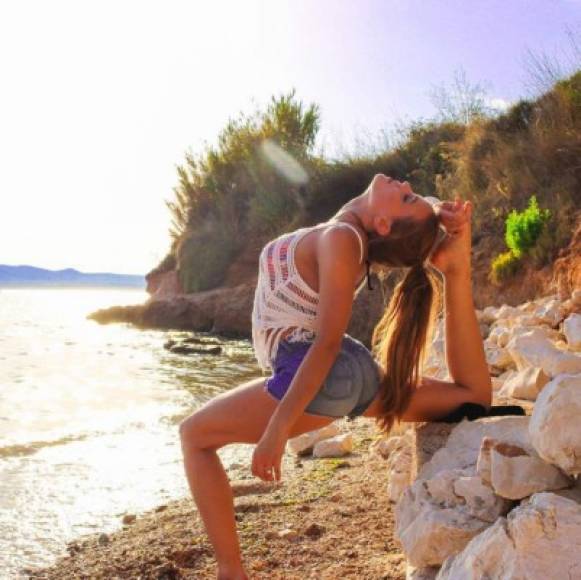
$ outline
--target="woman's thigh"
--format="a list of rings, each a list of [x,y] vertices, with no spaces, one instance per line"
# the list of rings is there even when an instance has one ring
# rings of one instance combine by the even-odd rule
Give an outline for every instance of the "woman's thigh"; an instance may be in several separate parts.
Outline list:
[[[240,385],[211,399],[193,413],[180,424],[180,437],[196,447],[206,449],[217,449],[229,443],[258,443],[271,417],[279,402],[266,391],[264,385],[266,378],[258,378]],[[303,413],[295,422],[288,438],[325,426],[334,421],[337,417],[332,417]]]

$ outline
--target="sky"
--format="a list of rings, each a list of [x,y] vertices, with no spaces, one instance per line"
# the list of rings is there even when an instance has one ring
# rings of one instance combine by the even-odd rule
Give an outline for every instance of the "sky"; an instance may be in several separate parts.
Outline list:
[[[176,166],[184,162],[186,152],[201,153],[205,143],[213,144],[227,120],[265,105],[271,97],[296,89],[298,99],[321,107],[321,127],[317,149],[331,158],[367,142],[396,123],[433,117],[436,112],[431,93],[434,87],[450,86],[456,71],[463,70],[469,83],[484,85],[490,104],[500,108],[532,95],[526,54],[544,54],[561,62],[567,58],[571,32],[581,30],[581,0],[234,0],[176,1],[0,0],[0,264],[29,265],[50,269],[75,268],[81,271],[145,274],[159,263],[169,250],[171,217],[165,201],[172,201],[177,180]]]

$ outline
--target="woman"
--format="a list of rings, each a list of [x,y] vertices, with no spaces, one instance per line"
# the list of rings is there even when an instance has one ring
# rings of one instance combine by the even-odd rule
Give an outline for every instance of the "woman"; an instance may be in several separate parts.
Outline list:
[[[364,193],[349,201],[330,221],[283,235],[265,246],[260,256],[260,271],[253,312],[253,341],[260,366],[274,370],[272,377],[252,380],[212,399],[179,425],[187,479],[216,555],[219,579],[247,578],[242,562],[235,523],[232,491],[216,450],[229,443],[256,443],[251,472],[265,481],[281,480],[280,463],[288,439],[326,425],[343,415],[373,417],[387,433],[395,421],[421,421],[439,419],[466,403],[476,403],[490,410],[492,388],[471,294],[471,203],[458,201],[433,205],[413,192],[408,184],[378,173]],[[351,314],[352,303],[371,264],[408,267],[405,278],[397,286],[384,315],[374,332],[373,342],[378,361],[361,344],[345,334]],[[434,266],[444,277],[444,290],[447,363],[452,382],[418,376],[435,308]],[[448,236],[438,245],[439,226],[444,226]]]

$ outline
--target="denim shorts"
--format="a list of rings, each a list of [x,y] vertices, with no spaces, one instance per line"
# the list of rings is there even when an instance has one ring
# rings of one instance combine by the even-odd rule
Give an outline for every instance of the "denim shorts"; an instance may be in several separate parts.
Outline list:
[[[368,349],[359,341],[346,334],[342,340],[341,350],[317,393],[304,410],[308,413],[332,417],[347,417],[351,420],[363,414],[375,397],[379,389],[381,381],[381,372],[379,366]],[[265,389],[276,399],[281,400],[286,392],[303,359],[313,342],[293,342],[283,339],[279,344],[273,364],[274,374],[265,381]]]

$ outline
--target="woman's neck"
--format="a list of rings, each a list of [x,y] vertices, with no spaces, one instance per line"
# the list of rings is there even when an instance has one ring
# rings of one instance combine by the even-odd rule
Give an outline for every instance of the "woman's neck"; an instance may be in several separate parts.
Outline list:
[[[367,195],[364,193],[345,204],[333,217],[332,220],[350,223],[351,224],[361,229],[368,237],[373,233],[373,229],[367,208]]]

